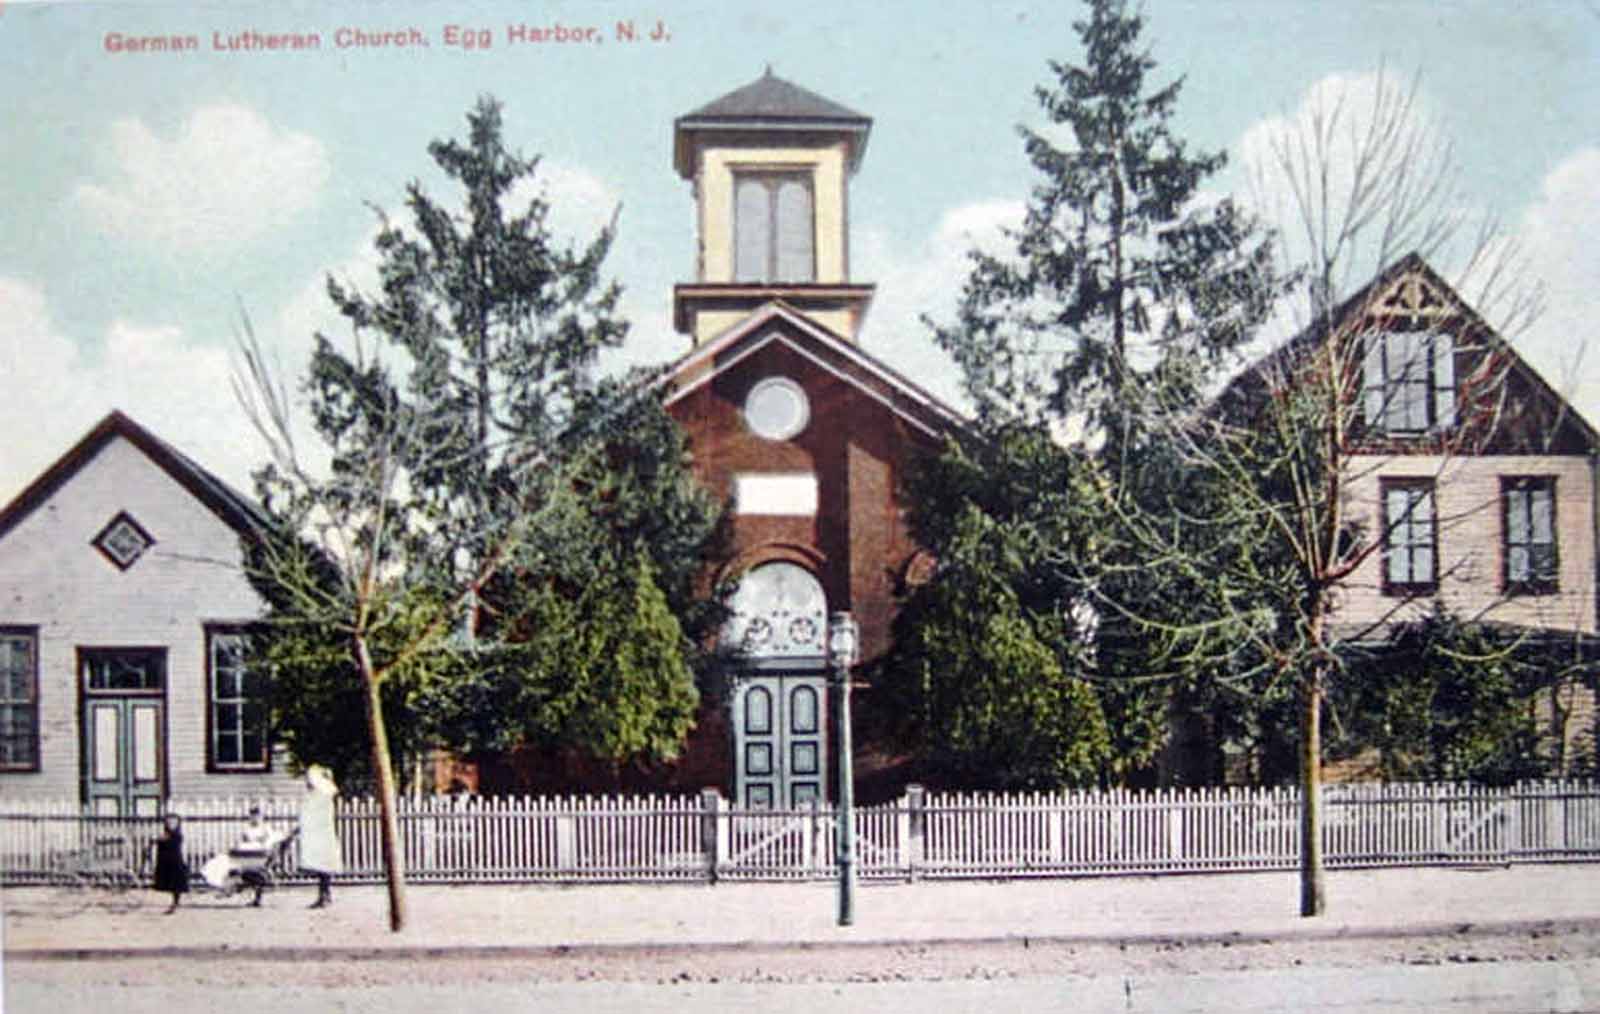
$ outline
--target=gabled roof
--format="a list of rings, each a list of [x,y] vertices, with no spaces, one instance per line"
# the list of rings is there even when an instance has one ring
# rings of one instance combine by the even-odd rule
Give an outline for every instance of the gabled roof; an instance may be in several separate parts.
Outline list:
[[[844,106],[774,75],[769,65],[762,77],[675,119],[675,141],[674,164],[680,175],[691,179],[694,169],[691,156],[701,135],[711,132],[744,132],[783,131],[845,135],[849,140],[849,168],[855,171],[864,152],[872,120]]]
[[[1261,371],[1273,365],[1295,360],[1326,341],[1331,331],[1338,331],[1363,315],[1379,310],[1378,302],[1399,282],[1409,277],[1416,277],[1446,300],[1448,315],[1459,320],[1467,328],[1480,335],[1510,362],[1510,371],[1535,392],[1540,400],[1558,409],[1557,418],[1571,421],[1591,451],[1600,451],[1600,433],[1528,363],[1426,261],[1418,252],[1411,252],[1378,272],[1369,282],[1325,315],[1252,364],[1232,380],[1214,403],[1220,405],[1235,397],[1249,398],[1251,389],[1258,387]]]
[[[260,508],[220,479],[119,411],[115,409],[0,511],[0,539],[73,477],[109,443],[119,437],[129,441],[222,520],[241,534],[257,533],[271,527],[270,519]]]
[[[761,350],[775,344],[783,346],[887,408],[914,428],[936,438],[968,425],[960,413],[888,365],[783,302],[775,301],[762,305],[725,332],[699,346],[671,365],[658,383],[675,387],[664,401],[669,406],[699,390]],[[882,385],[883,391],[867,382],[869,378]]]

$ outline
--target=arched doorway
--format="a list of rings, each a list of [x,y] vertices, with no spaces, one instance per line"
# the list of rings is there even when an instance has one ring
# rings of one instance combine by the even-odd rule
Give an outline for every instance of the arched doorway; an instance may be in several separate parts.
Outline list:
[[[745,669],[734,686],[732,720],[735,736],[735,796],[739,804],[750,808],[799,807],[824,796],[827,779],[826,666],[825,648],[827,605],[821,584],[811,572],[793,562],[777,561],[755,566],[744,574],[731,604],[733,615],[722,632],[725,642],[740,646],[745,654]]]

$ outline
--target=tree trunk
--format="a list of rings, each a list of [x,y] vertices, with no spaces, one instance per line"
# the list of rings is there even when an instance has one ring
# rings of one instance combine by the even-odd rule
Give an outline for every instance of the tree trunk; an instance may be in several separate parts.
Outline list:
[[[391,762],[382,710],[380,687],[365,642],[358,637],[355,644],[364,687],[369,736],[380,807],[382,857],[388,892],[390,929],[394,932],[402,931],[406,926],[405,871],[399,836],[395,777]]]
[[[1301,892],[1300,915],[1306,917],[1321,915],[1326,909],[1326,891],[1321,829],[1322,825],[1320,718],[1320,710],[1323,687],[1320,672],[1314,672],[1303,686],[1302,692],[1301,819],[1301,860],[1300,864]]]

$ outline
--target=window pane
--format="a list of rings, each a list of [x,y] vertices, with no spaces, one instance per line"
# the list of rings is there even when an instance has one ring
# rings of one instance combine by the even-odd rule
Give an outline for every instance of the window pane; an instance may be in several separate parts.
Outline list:
[[[735,181],[735,280],[741,282],[758,282],[768,280],[771,239],[771,213],[769,192],[764,180],[752,177],[742,177]]]
[[[771,717],[771,695],[764,687],[752,687],[747,693],[745,705],[746,733],[766,734],[772,732]]]
[[[1529,553],[1527,547],[1519,545],[1508,546],[1507,555],[1507,576],[1509,581],[1516,582],[1525,582],[1531,578]]]
[[[1548,544],[1554,542],[1552,490],[1541,488],[1530,492],[1529,497],[1531,504],[1531,533],[1532,541],[1542,544]]]
[[[1383,425],[1385,419],[1384,408],[1386,399],[1384,377],[1384,336],[1380,332],[1366,336],[1363,363],[1364,415],[1369,426]]]
[[[1409,555],[1403,550],[1397,549],[1388,555],[1388,579],[1391,584],[1410,584]]]
[[[1530,548],[1529,553],[1532,573],[1528,576],[1533,580],[1552,585],[1556,580],[1556,557],[1554,545],[1538,545]]]
[[[818,721],[817,693],[811,687],[801,686],[795,689],[791,696],[791,731],[797,733],[813,733],[817,731]]]
[[[813,235],[814,229],[810,188],[798,178],[780,181],[776,193],[777,248],[776,280],[786,282],[810,282],[814,277]]]
[[[1528,493],[1522,490],[1509,490],[1507,494],[1507,503],[1506,518],[1508,543],[1514,545],[1525,545],[1528,539]]]
[[[154,705],[145,704],[136,707],[133,717],[133,759],[134,777],[137,781],[150,782],[158,780],[159,751],[158,710]]]
[[[1414,525],[1420,528],[1430,525],[1432,520],[1432,496],[1423,490],[1410,490],[1411,512],[1411,518]]]
[[[119,778],[120,765],[118,757],[120,718],[117,707],[113,705],[101,705],[94,708],[93,728],[94,732],[94,778],[99,781],[110,781]]]

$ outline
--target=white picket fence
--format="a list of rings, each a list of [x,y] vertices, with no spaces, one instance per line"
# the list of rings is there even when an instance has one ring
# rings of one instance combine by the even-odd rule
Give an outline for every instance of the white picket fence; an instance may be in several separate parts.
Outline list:
[[[1293,788],[1077,792],[1054,794],[928,794],[915,786],[898,802],[856,810],[857,870],[863,878],[1065,876],[1079,875],[1293,869],[1299,857],[1299,793]],[[408,877],[423,882],[646,881],[809,878],[832,875],[836,843],[835,811],[827,804],[790,811],[739,811],[710,789],[699,796],[403,799],[399,819]],[[1332,785],[1324,790],[1324,849],[1328,867],[1600,860],[1600,784],[1564,780],[1494,788],[1456,784]],[[116,848],[144,856],[160,829],[157,819],[89,817],[75,804],[0,800],[0,884],[39,883],[74,850]],[[193,865],[236,841],[251,800],[179,800],[172,807],[183,815],[186,850]],[[348,880],[381,878],[380,819],[374,799],[350,799],[338,804],[337,819]],[[287,830],[295,821],[294,800],[260,800],[267,822]]]

